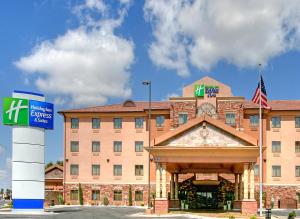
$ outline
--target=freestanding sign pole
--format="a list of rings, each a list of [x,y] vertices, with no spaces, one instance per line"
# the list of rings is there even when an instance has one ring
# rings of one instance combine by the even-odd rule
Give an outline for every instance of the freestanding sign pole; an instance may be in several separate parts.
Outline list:
[[[44,103],[45,99],[44,95],[35,93],[19,91],[14,91],[12,98],[4,98],[3,113],[3,121],[5,125],[12,125],[12,191],[13,211],[29,212],[39,212],[44,210],[45,182],[44,176],[45,160],[44,152],[45,144],[45,129],[53,129],[53,105],[49,103]]]

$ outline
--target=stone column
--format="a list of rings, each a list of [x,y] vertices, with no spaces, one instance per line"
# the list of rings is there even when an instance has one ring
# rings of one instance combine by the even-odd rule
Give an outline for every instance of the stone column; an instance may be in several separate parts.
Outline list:
[[[239,200],[242,200],[243,198],[243,185],[242,187],[243,183],[242,175],[240,172],[239,177]]]
[[[255,189],[254,180],[254,166],[252,163],[250,166],[250,199],[253,200],[255,199],[254,194],[254,187]]]
[[[178,199],[178,173],[175,173],[175,197],[174,197],[177,201]]]
[[[171,180],[170,187],[171,197],[169,198],[174,199],[174,173],[171,173]]]
[[[244,198],[242,199],[246,200],[250,199],[248,197],[248,164],[244,164]]]
[[[161,176],[160,169],[160,164],[158,163],[156,163],[156,198],[161,198],[160,195],[161,194],[160,191],[161,186],[160,179],[160,174]]]
[[[238,181],[238,173],[235,173],[235,201],[237,201],[239,197],[237,196],[239,196]]]
[[[167,194],[166,181],[166,165],[164,162],[162,165],[162,197],[160,198],[167,198]]]

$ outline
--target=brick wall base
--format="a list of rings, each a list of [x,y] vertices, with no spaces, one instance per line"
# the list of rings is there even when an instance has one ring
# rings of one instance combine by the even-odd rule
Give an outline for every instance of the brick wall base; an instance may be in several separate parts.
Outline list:
[[[234,201],[233,205],[233,209],[241,209],[241,202],[239,199],[238,201]]]
[[[169,201],[169,208],[172,209],[180,209],[180,200],[176,199],[178,200],[172,199],[170,200]]]
[[[154,204],[155,202],[154,207],[154,213],[157,214],[167,214],[169,210],[169,200],[165,199],[155,199]]]
[[[251,215],[256,215],[257,213],[257,204],[256,200],[242,200],[241,203],[241,212],[242,214]]]
[[[139,184],[128,185],[130,184],[109,184],[111,185],[103,184],[81,184],[83,195],[83,199],[84,205],[102,205],[104,197],[108,198],[109,205],[129,206],[129,188],[131,185],[132,197],[132,206],[146,206],[148,202],[148,185],[143,184],[137,185]],[[79,205],[79,200],[71,200],[70,197],[71,190],[78,190],[79,184],[64,184],[64,196],[65,204],[75,205]],[[122,201],[114,201],[114,190],[122,190]],[[92,190],[100,190],[100,200],[92,200]],[[143,200],[137,201],[135,198],[135,191],[143,191]],[[155,191],[155,184],[151,188],[151,193]]]

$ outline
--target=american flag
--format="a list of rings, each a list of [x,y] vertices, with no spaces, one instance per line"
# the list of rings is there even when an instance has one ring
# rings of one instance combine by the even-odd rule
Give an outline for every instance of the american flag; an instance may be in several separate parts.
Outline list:
[[[252,103],[253,102],[257,104],[259,104],[260,102],[260,84],[261,82],[261,102],[262,107],[266,108],[270,108],[269,107],[267,103],[267,95],[264,83],[262,76],[260,78],[260,83],[259,81],[258,85],[256,89],[255,93],[252,99]]]

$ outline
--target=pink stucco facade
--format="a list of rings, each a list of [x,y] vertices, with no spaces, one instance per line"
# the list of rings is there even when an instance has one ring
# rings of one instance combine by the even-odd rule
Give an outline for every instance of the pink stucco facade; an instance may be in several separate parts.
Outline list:
[[[163,212],[167,211],[165,206],[181,206],[176,193],[180,192],[180,188],[192,180],[196,189],[208,182],[216,185],[225,179],[234,194],[236,206],[244,206],[244,212],[256,210],[258,194],[258,123],[252,124],[251,120],[258,112],[257,106],[244,98],[232,94],[230,87],[209,77],[205,77],[183,88],[183,97],[170,98],[168,101],[152,102],[151,137],[152,146],[150,168],[151,194],[153,205],[156,196],[157,203],[164,203],[157,207]],[[121,205],[129,205],[129,198],[131,190],[133,205],[147,205],[148,195],[148,101],[142,102],[125,101],[125,103],[64,111],[60,112],[64,117],[64,156],[65,160],[64,171],[64,196],[66,203],[74,204],[79,202],[75,195],[80,183],[84,193],[84,204],[101,204],[105,196],[110,204]],[[274,201],[274,207],[281,207],[291,199],[297,203],[300,196],[300,177],[297,173],[296,166],[300,166],[300,150],[296,151],[296,142],[300,140],[300,128],[296,127],[297,118],[300,114],[300,101],[269,101],[271,108],[263,112],[263,165],[264,203],[269,206]],[[212,96],[194,97],[194,84],[205,84],[211,86],[218,86],[218,92]],[[272,128],[272,119],[275,115],[280,117],[280,128]],[[114,141],[122,141],[122,152],[114,152]],[[135,151],[135,141],[142,141],[144,148],[140,153]],[[71,141],[79,142],[79,152],[71,152]],[[100,152],[92,152],[92,141],[100,142]],[[92,128],[92,118],[100,118],[100,128]],[[114,128],[114,118],[122,118],[122,128]],[[92,175],[92,165],[100,165],[100,175]],[[116,177],[114,173],[114,165],[122,165],[122,173]],[[71,118],[79,119],[79,127],[71,127]],[[275,152],[272,148],[273,141],[280,142],[280,149]],[[143,118],[143,127],[136,128],[136,118]],[[136,165],[142,166],[142,174],[136,175]],[[78,165],[79,169],[71,174],[71,165]],[[164,117],[162,124],[157,125],[157,117]],[[218,199],[218,207],[222,206],[225,197]],[[274,175],[273,166],[280,166],[280,170]],[[178,176],[178,184],[173,180]],[[114,191],[120,191],[122,195],[118,194]],[[224,189],[218,187],[218,191]]]

